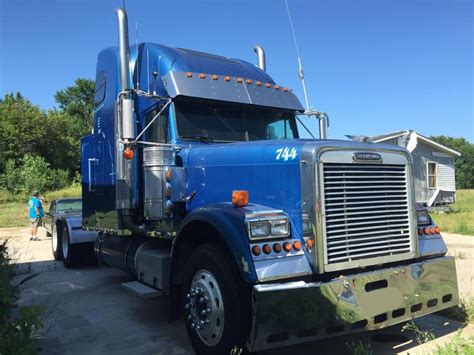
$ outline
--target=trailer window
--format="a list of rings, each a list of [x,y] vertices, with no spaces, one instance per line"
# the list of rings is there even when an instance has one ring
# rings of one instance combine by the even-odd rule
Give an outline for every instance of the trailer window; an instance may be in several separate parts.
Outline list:
[[[437,178],[436,173],[437,169],[436,164],[435,162],[428,162],[427,165],[427,170],[428,184],[428,188],[436,188],[437,186]]]
[[[298,133],[295,119],[294,112],[286,110],[268,108],[264,108],[248,105],[199,100],[186,100],[181,99],[175,101],[177,128],[179,136],[183,139],[187,139],[192,140],[198,137],[205,138],[216,141],[248,141],[278,139],[289,139],[298,138]]]

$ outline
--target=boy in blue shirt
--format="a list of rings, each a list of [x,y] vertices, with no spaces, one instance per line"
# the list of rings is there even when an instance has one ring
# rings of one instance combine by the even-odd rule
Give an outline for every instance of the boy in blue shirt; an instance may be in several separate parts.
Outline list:
[[[37,238],[37,228],[42,225],[42,219],[44,215],[43,207],[39,198],[38,199],[39,193],[38,191],[34,191],[32,195],[34,196],[29,200],[28,205],[29,216],[31,227],[31,235],[30,239],[35,241],[40,239]]]

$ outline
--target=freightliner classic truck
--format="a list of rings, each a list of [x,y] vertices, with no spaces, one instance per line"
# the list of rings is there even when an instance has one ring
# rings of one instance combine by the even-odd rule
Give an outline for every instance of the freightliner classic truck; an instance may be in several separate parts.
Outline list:
[[[189,50],[148,43],[129,46],[126,12],[118,8],[119,45],[99,52],[97,64],[93,133],[81,138],[83,207],[82,224],[59,219],[52,239],[57,259],[62,258],[67,267],[78,266],[94,252],[99,261],[132,273],[141,285],[171,295],[171,319],[183,317],[193,348],[200,354],[227,354],[236,346],[253,351],[277,347],[360,331],[378,329],[457,305],[458,294],[454,259],[448,256],[439,229],[424,210],[417,208],[414,199],[411,156],[406,150],[389,145],[322,139],[301,139],[296,117],[305,110],[292,91],[276,83],[265,71],[263,52],[259,47],[259,66],[240,60]]]

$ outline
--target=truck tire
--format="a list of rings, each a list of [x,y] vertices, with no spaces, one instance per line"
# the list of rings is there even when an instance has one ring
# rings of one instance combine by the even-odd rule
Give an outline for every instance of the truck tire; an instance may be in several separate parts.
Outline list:
[[[52,224],[52,235],[51,239],[52,245],[52,252],[54,259],[54,260],[58,261],[62,260],[62,240],[61,236],[58,232],[58,227],[56,224]]]
[[[97,259],[95,256],[93,243],[89,242],[85,243],[70,243],[69,233],[67,227],[68,226],[64,226],[62,236],[62,257],[63,263],[66,268],[75,268],[88,265],[93,265],[97,264]]]
[[[223,248],[217,244],[205,244],[196,249],[191,255],[184,269],[184,285],[182,294],[183,298],[184,314],[187,332],[191,342],[197,354],[228,354],[235,347],[244,349],[245,343],[249,335],[251,322],[250,311],[250,287],[241,280],[235,267],[229,263],[229,258]]]

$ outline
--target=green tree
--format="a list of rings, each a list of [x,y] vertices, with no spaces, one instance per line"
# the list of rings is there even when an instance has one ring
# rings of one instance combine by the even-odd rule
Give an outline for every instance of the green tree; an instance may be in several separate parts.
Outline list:
[[[53,168],[67,169],[72,177],[80,168],[80,138],[88,133],[89,129],[84,122],[62,111],[54,110],[48,111],[48,124],[45,128],[45,142],[48,147],[48,153],[45,157]]]
[[[6,165],[5,173],[1,176],[0,183],[3,188],[15,193],[30,193],[34,190],[47,191],[62,188],[70,184],[71,180],[67,171],[60,169],[52,169],[43,157],[26,154],[17,164],[12,160],[7,160]]]
[[[19,93],[13,94],[6,95],[0,103],[0,142],[2,142],[2,154],[0,154],[0,173],[4,171],[6,162],[11,159],[17,162],[26,154],[38,155],[42,155],[46,154],[44,143],[44,134],[47,123],[47,115],[39,107],[34,105]]]
[[[460,157],[455,158],[456,187],[460,189],[470,189],[474,188],[474,144],[470,143],[464,138],[458,138],[440,135],[441,136],[430,136],[431,139],[437,142],[461,153]]]
[[[54,96],[55,100],[58,104],[60,109],[71,116],[83,122],[89,128],[91,128],[94,108],[94,92],[95,84],[93,80],[80,78],[76,80],[74,85],[62,90],[57,91]]]

